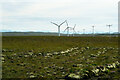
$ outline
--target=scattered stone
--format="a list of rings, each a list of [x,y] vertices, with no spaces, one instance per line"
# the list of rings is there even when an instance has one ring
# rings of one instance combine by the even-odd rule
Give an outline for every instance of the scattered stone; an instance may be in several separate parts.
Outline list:
[[[13,50],[3,49],[2,48],[2,52],[13,52]]]
[[[109,71],[105,66],[102,68],[99,69],[104,73],[108,73]]]
[[[42,53],[38,53],[38,55],[42,55]]]
[[[80,76],[73,73],[70,74],[65,77],[65,78],[69,80],[70,78],[70,80],[75,79],[80,79]]]
[[[115,62],[115,63],[117,67],[120,65],[120,62],[118,61]]]
[[[91,70],[97,77],[100,70],[98,69],[92,69],[94,70]]]
[[[30,74],[30,78],[35,78],[37,76],[31,75]]]
[[[29,52],[28,54],[32,56],[33,54],[33,52]]]
[[[90,54],[90,57],[96,57],[96,55],[94,54]]]
[[[7,50],[6,49],[2,49],[2,52],[7,52]]]
[[[113,65],[109,64],[107,66],[108,69],[113,69],[115,67]]]
[[[25,58],[29,57],[29,55],[24,55]]]
[[[62,51],[61,50],[61,54],[64,54],[66,52]]]
[[[103,75],[103,73],[107,73],[106,74],[110,72],[110,69],[116,68],[118,67],[115,67],[120,65],[119,61],[114,62],[116,63],[109,64],[106,66],[98,66],[96,67],[91,70],[86,70],[82,72],[81,71],[81,70],[75,73],[71,73],[66,76],[65,78],[68,80],[70,79],[71,80],[75,79],[76,80],[82,79],[89,78],[96,76],[96,77],[100,75]],[[73,67],[77,67],[77,65],[73,65]],[[112,71],[111,74],[116,72],[114,71]],[[81,75],[81,73],[82,73],[82,74]]]

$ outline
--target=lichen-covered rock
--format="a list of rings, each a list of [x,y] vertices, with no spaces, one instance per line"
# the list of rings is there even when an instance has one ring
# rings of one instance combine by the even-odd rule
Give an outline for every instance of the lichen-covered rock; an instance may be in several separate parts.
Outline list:
[[[113,69],[115,67],[111,64],[108,64],[107,67],[109,69]]]
[[[30,75],[30,78],[35,78],[35,76],[34,75]]]
[[[113,68],[116,68],[116,64],[114,63],[112,64]]]
[[[32,55],[33,55],[33,52],[30,52],[27,54]]]
[[[29,55],[24,55],[25,58],[29,57]]]
[[[90,70],[96,75],[94,76],[98,76],[99,75],[99,71],[101,70],[97,69],[92,69],[94,70]]]
[[[7,50],[6,49],[2,49],[2,52],[7,52]]]
[[[66,79],[69,79],[67,80],[72,79],[70,80],[74,79],[79,80],[81,78],[80,75],[77,75],[73,73],[69,74],[66,76]]]
[[[3,49],[2,48],[2,52],[13,52],[13,50]]]
[[[105,67],[104,66],[101,70],[101,72],[108,73],[110,71]]]
[[[96,55],[95,54],[91,54],[90,57],[96,57]]]
[[[115,63],[118,68],[120,64],[120,62],[118,61],[116,61]]]

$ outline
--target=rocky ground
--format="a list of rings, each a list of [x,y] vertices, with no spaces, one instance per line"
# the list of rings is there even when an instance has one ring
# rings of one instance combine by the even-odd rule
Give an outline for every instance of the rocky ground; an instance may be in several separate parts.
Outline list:
[[[13,77],[18,76],[18,75],[14,75],[19,73],[19,77],[21,77],[22,79],[23,76],[29,78],[43,77],[51,79],[68,79],[66,80],[73,79],[81,79],[100,78],[120,78],[119,76],[117,76],[120,72],[120,65],[118,53],[118,48],[108,47],[92,47],[86,46],[88,47],[76,47],[68,49],[64,51],[51,53],[47,53],[43,55],[42,53],[34,53],[31,51],[30,51],[27,53],[15,53],[11,50],[3,49],[2,52],[3,52],[2,56],[3,70],[5,70],[9,67],[8,71],[10,72],[6,73],[2,72],[4,76],[9,75],[13,74],[14,76]],[[8,53],[13,53],[15,54],[9,55],[11,56],[5,55]],[[113,73],[119,73],[116,75],[112,75],[112,76],[109,74],[115,74]],[[21,75],[22,72],[24,72],[24,75]],[[6,64],[6,62],[9,62],[9,64]],[[11,67],[14,66],[14,68]],[[38,65],[40,66],[37,66]]]
[[[33,50],[31,50],[23,52],[24,51],[19,52],[14,49],[11,49],[3,47],[2,52],[2,58],[1,56],[3,67],[2,66],[3,73],[2,71],[3,78],[19,78],[23,79],[28,78],[35,78],[39,80],[43,79],[46,80],[98,80],[105,79],[109,80],[110,79],[114,80],[118,79],[119,80],[120,78],[119,74],[120,74],[120,55],[118,46],[114,44],[106,46],[103,43],[103,46],[98,46],[102,44],[91,45],[93,44],[91,44],[82,46],[79,44],[67,49],[57,51],[47,52],[37,52]]]

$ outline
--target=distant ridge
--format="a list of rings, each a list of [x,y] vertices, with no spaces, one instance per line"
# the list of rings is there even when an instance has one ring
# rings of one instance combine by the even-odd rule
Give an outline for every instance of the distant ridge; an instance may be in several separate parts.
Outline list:
[[[57,33],[45,32],[2,32],[2,36],[57,36]]]
[[[57,33],[53,32],[2,32],[2,36],[58,36],[58,33],[56,32]],[[94,36],[92,35],[97,36],[110,36],[108,35],[114,36],[118,36],[119,33],[120,35],[120,33],[116,32],[111,34],[106,33],[102,33],[90,34],[76,34],[73,36]],[[65,34],[61,33],[61,36],[67,36],[67,34]],[[72,34],[69,35],[72,36]]]

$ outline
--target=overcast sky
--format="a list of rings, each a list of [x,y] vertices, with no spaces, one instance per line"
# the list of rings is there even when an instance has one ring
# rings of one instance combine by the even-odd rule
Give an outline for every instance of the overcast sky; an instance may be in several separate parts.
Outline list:
[[[76,25],[76,32],[78,32],[78,31],[82,33],[84,28],[86,32],[86,33],[91,32],[92,32],[92,27],[94,24],[95,28],[95,32],[108,32],[109,28],[105,25],[107,24],[111,24],[113,25],[111,28],[111,32],[117,32],[118,30],[118,1],[120,0],[28,0],[9,0],[9,2],[6,0],[1,0],[0,5],[0,26],[2,26],[0,31],[4,31],[8,30],[15,31],[33,31],[52,32],[57,32],[57,26],[54,25],[50,23],[51,21],[56,23],[59,24],[66,20],[68,21],[70,27],[73,27],[75,23]],[[66,23],[61,26],[61,32],[63,32],[66,27]]]

